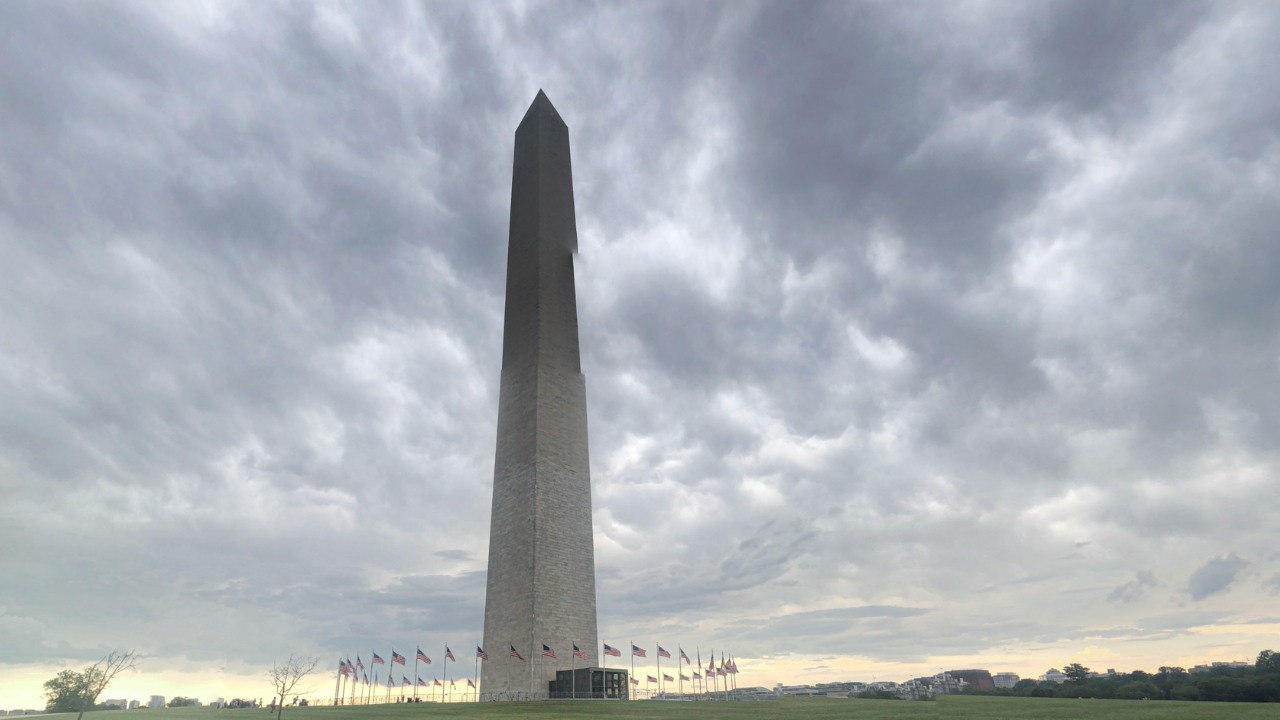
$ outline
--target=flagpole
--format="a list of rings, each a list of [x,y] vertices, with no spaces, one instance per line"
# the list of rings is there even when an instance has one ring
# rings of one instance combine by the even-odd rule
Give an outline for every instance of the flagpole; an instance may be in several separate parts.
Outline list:
[[[478,651],[475,657],[475,668],[473,676],[473,690],[475,690],[476,696],[476,700],[478,703],[478,670],[479,656]],[[477,649],[479,646],[477,642]]]
[[[355,666],[352,666],[348,663],[351,668],[351,678],[352,682],[351,687],[351,704],[355,706],[356,688]]]
[[[571,639],[571,699],[576,699],[576,643]]]
[[[679,672],[678,676],[677,676],[679,693],[683,701],[683,674],[682,669],[679,665],[680,658],[677,658],[677,668]],[[682,657],[683,653],[682,645],[678,642],[678,651]]]
[[[633,640],[629,642],[631,649],[631,674],[629,679],[629,683],[635,677],[634,672],[634,665],[635,649],[634,642]],[[639,687],[636,683],[631,682],[630,685],[633,687]],[[629,687],[629,697],[631,692]]]
[[[335,691],[334,706],[338,705],[338,699],[340,696],[340,686],[342,674],[341,674],[340,669],[335,680]]]

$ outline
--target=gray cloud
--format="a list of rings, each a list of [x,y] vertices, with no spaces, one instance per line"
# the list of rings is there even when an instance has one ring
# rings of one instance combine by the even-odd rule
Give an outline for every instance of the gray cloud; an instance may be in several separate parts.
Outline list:
[[[1263,586],[1266,591],[1273,596],[1280,595],[1280,573],[1277,573],[1264,581]]]
[[[1192,600],[1199,601],[1213,595],[1227,591],[1242,570],[1249,566],[1248,561],[1232,554],[1212,558],[1192,574],[1188,580],[1186,590]]]
[[[575,6],[171,5],[0,3],[8,38],[0,56],[0,492],[1,589],[3,661],[93,659],[103,648],[144,642],[152,656],[258,663],[295,651],[332,653],[475,634],[481,621],[496,411],[512,133],[533,93],[544,87],[571,129],[581,254],[576,262],[589,411],[602,635],[676,633],[757,654],[824,653],[903,661],[1106,637],[1118,643],[1179,637],[1191,627],[1256,617],[1274,588],[1234,582],[1245,561],[1274,553],[1280,398],[1273,361],[1280,349],[1280,210],[1273,182],[1280,156],[1280,13],[1261,3],[1057,3],[968,7],[809,3]],[[1152,589],[1155,577],[1179,577],[1204,610],[1185,616]]]
[[[1154,575],[1148,571],[1138,572],[1135,579],[1116,587],[1107,595],[1107,600],[1111,602],[1130,603],[1142,598],[1147,587],[1153,587],[1157,585]]]

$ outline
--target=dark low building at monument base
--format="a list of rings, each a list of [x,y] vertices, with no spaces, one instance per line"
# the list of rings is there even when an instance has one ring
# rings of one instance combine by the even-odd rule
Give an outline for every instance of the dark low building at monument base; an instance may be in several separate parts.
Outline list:
[[[553,699],[627,699],[628,672],[622,669],[589,667],[572,670],[556,670],[556,679],[549,682],[549,697]]]

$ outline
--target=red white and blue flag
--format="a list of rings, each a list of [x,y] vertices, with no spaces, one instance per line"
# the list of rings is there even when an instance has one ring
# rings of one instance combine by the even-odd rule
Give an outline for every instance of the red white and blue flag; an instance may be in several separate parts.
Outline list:
[[[667,674],[663,674],[663,677],[664,681],[669,682],[675,682],[674,678],[671,676]]]
[[[371,665],[380,664],[385,664],[384,660],[374,652],[372,656]]]
[[[477,650],[476,655],[477,658],[483,660],[489,660],[487,655],[480,646],[477,646]]]
[[[357,659],[356,663],[359,670],[363,671],[365,668],[361,660],[359,655],[357,655]]]
[[[723,667],[716,669],[716,675],[718,676],[722,676],[726,675],[726,671]]]
[[[369,684],[369,680],[367,674],[363,674],[363,684],[366,686],[370,685]]]
[[[655,683],[658,682],[657,679],[651,676],[646,676],[647,678],[647,682],[651,683]]]
[[[412,684],[408,681],[407,677],[402,677],[402,686],[411,686]]]
[[[604,654],[607,656],[621,657],[620,650],[611,646],[607,644],[604,644]]]
[[[575,644],[573,646],[573,655],[578,658],[582,659],[585,661],[588,659],[586,653],[582,650]]]
[[[423,679],[419,678],[417,680],[417,686],[420,687],[427,687],[427,685]]]
[[[691,664],[690,658],[687,655],[682,649],[683,648],[679,648],[679,654],[680,658],[686,662],[686,666]]]
[[[520,660],[525,660],[516,650],[512,644],[510,647],[510,656]]]
[[[344,660],[340,659],[339,670],[340,676],[347,676],[347,669],[346,664]]]
[[[450,660],[456,662],[456,659],[447,645],[446,646],[446,654],[445,656],[446,660]]]
[[[389,688],[394,687],[394,682],[393,678],[392,678],[389,673],[387,684],[388,689]]]
[[[729,662],[728,671],[731,674],[738,674],[738,669],[735,661],[731,659]]]
[[[542,656],[547,657],[554,659],[556,658],[554,651],[549,647],[543,643],[542,650]]]
[[[632,655],[638,657],[644,658],[647,657],[645,650],[636,646],[632,643]]]
[[[423,662],[427,664],[431,664],[431,659],[423,653],[419,647],[417,649],[416,659]]]
[[[700,679],[702,678],[701,674],[697,671],[693,671],[693,677],[696,679]]]
[[[631,682],[634,686],[639,684],[639,680],[638,679],[633,677],[634,678],[630,678]]]
[[[394,663],[398,663],[404,666],[406,661],[404,656],[400,655],[393,650],[392,652],[391,661]]]
[[[472,688],[476,688],[474,682],[470,679],[468,679],[467,682],[468,687]]]
[[[456,687],[456,684],[454,679],[449,679],[450,687]]]
[[[658,646],[658,656],[667,658],[671,660],[671,654],[660,646]]]
[[[438,679],[433,679],[433,685],[437,687],[442,687],[442,685]]]
[[[681,680],[685,681],[689,681],[691,679],[690,678],[682,674],[680,676]]]

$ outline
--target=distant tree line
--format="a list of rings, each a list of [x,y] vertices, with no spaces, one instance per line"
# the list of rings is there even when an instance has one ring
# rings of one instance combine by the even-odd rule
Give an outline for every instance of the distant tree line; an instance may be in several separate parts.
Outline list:
[[[1155,674],[1139,671],[1091,678],[1089,669],[1077,663],[1064,668],[1063,673],[1070,679],[1060,684],[1028,679],[1021,680],[1012,688],[989,690],[966,690],[965,694],[999,696],[1155,700],[1242,702],[1280,702],[1280,656],[1269,649],[1260,653],[1254,666],[1250,668],[1215,667],[1205,672],[1189,673],[1182,667],[1164,666]]]

